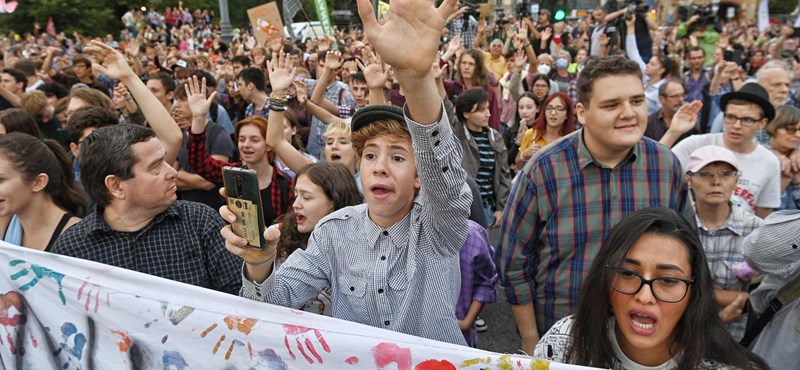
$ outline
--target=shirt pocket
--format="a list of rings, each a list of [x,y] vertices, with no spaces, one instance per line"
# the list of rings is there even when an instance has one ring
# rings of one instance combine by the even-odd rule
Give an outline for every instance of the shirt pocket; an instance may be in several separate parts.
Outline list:
[[[389,287],[394,291],[401,292],[406,290],[408,282],[404,273],[394,273],[389,276],[388,283]]]
[[[342,302],[354,316],[352,320],[363,323],[367,323],[368,318],[367,309],[367,300],[365,299],[366,287],[366,282],[363,278],[355,277],[350,275],[342,274],[337,278],[338,290],[341,294]]]

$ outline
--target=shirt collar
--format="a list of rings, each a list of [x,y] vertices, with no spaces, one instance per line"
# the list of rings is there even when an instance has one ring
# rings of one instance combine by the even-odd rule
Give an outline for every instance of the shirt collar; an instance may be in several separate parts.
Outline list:
[[[408,245],[409,236],[409,232],[411,228],[410,221],[412,212],[408,212],[403,219],[386,229],[382,228],[374,223],[369,217],[369,211],[367,208],[367,217],[365,217],[364,225],[367,237],[369,247],[374,249],[380,237],[388,237],[394,246],[399,249],[404,248]]]
[[[108,225],[103,216],[104,208],[97,205],[95,212],[86,217],[92,222],[92,232],[117,232],[113,229]],[[146,226],[138,231],[142,231],[148,229],[153,225],[159,223],[166,218],[178,218],[180,215],[175,202],[169,208],[155,216]],[[94,216],[94,220],[90,219]]]
[[[589,165],[593,164],[601,168],[607,168],[607,166],[603,165],[598,162],[596,162],[589,152],[583,139],[584,135],[584,129],[582,128],[574,134],[579,136],[577,142],[579,146],[578,153],[580,167],[584,168]],[[641,157],[641,138],[618,166],[632,162]]]
[[[731,206],[731,214],[724,224],[720,226],[721,227],[714,232],[716,232],[720,230],[727,229],[739,236],[744,236],[745,232],[744,225],[744,215],[742,210],[738,207],[736,207],[729,203]],[[701,228],[707,232],[709,231],[702,223],[702,222],[697,214],[696,215],[697,228]]]

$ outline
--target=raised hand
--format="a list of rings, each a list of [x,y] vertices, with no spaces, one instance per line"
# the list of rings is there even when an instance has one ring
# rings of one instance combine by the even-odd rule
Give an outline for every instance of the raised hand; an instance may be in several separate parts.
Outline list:
[[[486,19],[480,19],[482,20],[478,21],[477,28],[477,30],[476,30],[478,34],[482,34],[485,33],[486,27]]]
[[[457,10],[457,0],[445,0],[437,8],[432,0],[394,0],[390,3],[387,21],[383,25],[379,24],[375,16],[370,0],[357,0],[359,15],[362,20],[366,36],[377,52],[385,62],[392,66],[396,74],[407,74],[411,77],[423,77],[430,73],[430,64],[438,49],[441,32],[448,17]],[[414,45],[416,50],[411,54],[404,45]]]
[[[273,89],[273,93],[277,95],[285,94],[293,82],[296,74],[296,67],[287,68],[286,61],[286,54],[281,50],[277,53],[273,53],[272,59],[268,64],[269,81]],[[326,57],[326,68],[329,59]],[[329,56],[333,53],[328,53]]]
[[[541,32],[541,40],[545,41],[549,39],[552,35],[552,29],[551,27],[547,27],[546,29]]]
[[[341,57],[341,53],[337,50],[333,50],[326,53],[325,64],[325,68],[333,71],[338,69],[342,66],[343,62]]]
[[[96,58],[104,61],[105,66],[95,63],[91,66],[104,74],[115,80],[124,80],[131,77],[135,77],[135,73],[128,64],[124,56],[117,50],[99,41],[94,40],[83,50]]]
[[[363,73],[369,89],[383,89],[389,77],[389,69],[379,58],[366,66],[359,60],[357,60],[358,67]]]
[[[448,44],[446,52],[447,54],[454,55],[460,47],[461,49],[462,47],[462,39],[461,35],[456,35]]]
[[[683,106],[674,114],[670,126],[670,130],[677,130],[678,133],[683,134],[695,127],[699,111],[702,109],[703,103],[699,100]]]
[[[135,39],[131,39],[127,44],[125,50],[126,54],[132,57],[137,57],[139,54],[140,50],[140,46],[139,42]]]
[[[297,99],[300,104],[304,105],[307,103],[308,99],[307,90],[307,86],[301,81],[295,80],[293,83],[295,87],[296,91],[296,95]]]
[[[205,119],[205,118],[208,113],[211,103],[216,95],[216,91],[206,98],[207,90],[205,78],[202,79],[202,81],[198,81],[197,76],[192,76],[185,85],[187,95],[187,99],[190,109],[192,112],[193,121],[199,118]]]

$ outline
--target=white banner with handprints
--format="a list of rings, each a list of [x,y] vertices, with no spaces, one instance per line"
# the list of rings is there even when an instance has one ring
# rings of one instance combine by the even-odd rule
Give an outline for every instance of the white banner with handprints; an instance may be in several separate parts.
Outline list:
[[[323,369],[393,369],[401,370],[450,369],[581,369],[575,366],[551,363],[522,356],[498,354],[417,337],[267,304],[106,265],[37,251],[0,242],[0,358],[5,369]]]

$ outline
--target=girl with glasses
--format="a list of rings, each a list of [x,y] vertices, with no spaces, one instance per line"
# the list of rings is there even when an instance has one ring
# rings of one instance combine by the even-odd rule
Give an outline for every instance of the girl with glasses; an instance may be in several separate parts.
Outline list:
[[[713,294],[713,282],[700,241],[692,226],[679,214],[669,208],[644,208],[630,215],[617,224],[605,240],[584,281],[579,304],[574,314],[559,321],[539,340],[533,356],[573,364],[615,369],[641,369],[647,367],[662,369],[716,369],[720,368],[769,369],[762,359],[738,345],[722,324]]]
[[[544,101],[541,112],[531,128],[526,132],[521,142],[516,165],[519,170],[536,152],[545,146],[574,131],[575,130],[573,102],[565,92],[557,92],[548,96]]]

